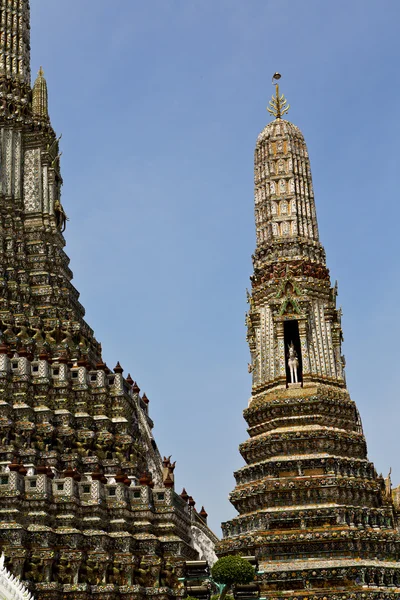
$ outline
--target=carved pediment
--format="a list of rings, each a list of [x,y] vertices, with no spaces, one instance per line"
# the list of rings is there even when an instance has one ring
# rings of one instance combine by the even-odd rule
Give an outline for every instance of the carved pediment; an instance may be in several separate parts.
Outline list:
[[[280,300],[279,315],[281,316],[287,314],[301,314],[301,310],[298,301],[298,297],[302,295],[302,293],[297,283],[294,279],[288,267],[287,267],[285,276],[280,283],[279,289],[275,297]]]

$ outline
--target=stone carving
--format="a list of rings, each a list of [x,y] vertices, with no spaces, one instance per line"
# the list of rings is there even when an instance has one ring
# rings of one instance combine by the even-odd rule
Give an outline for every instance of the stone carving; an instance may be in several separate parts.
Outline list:
[[[36,149],[25,150],[24,159],[24,176],[23,189],[25,210],[28,212],[36,212],[40,211],[40,199],[39,195],[40,191],[40,179],[39,181],[40,173],[40,150]]]
[[[386,478],[385,479],[385,489],[386,497],[389,499],[393,498],[392,497],[392,486],[391,475],[392,469],[390,468],[389,472]]]
[[[64,210],[60,201],[61,200],[55,200],[54,207],[54,212],[56,221],[56,225],[58,229],[62,232],[64,232],[66,228],[66,223],[68,219],[68,218]]]
[[[299,362],[295,348],[292,341],[288,348],[288,367],[289,365],[291,383],[298,383],[298,374]]]

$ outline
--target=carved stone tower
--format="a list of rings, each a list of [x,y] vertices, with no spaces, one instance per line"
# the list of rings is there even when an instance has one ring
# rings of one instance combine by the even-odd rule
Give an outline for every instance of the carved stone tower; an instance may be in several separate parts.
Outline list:
[[[102,360],[101,347],[84,318],[84,310],[74,287],[63,235],[68,220],[61,202],[60,145],[49,120],[47,83],[41,68],[32,90],[30,86],[29,0],[0,0],[0,445],[0,551],[4,551],[7,567],[25,583],[36,599],[81,598],[126,598],[173,597],[180,594],[178,578],[185,560],[211,555],[215,536],[208,529],[204,515],[195,511],[193,498],[190,503],[174,491],[174,464],[166,457],[163,462],[152,434],[153,423],[149,414],[149,401],[129,375],[125,379],[119,362],[112,372]]]
[[[259,580],[264,598],[377,598],[390,598],[400,595],[400,540],[389,475],[386,481],[379,477],[367,456],[366,444],[358,411],[346,388],[341,351],[341,310],[336,308],[337,285],[331,288],[324,250],[319,239],[309,158],[303,135],[297,127],[282,118],[289,108],[276,83],[276,96],[271,100],[269,110],[275,118],[258,136],[255,152],[255,211],[257,246],[253,259],[252,293],[248,294],[249,310],[246,316],[253,382],[250,403],[244,413],[250,437],[239,447],[246,465],[235,473],[236,486],[229,499],[240,514],[223,525],[224,538],[217,549],[220,555],[232,553],[256,554],[260,565]]]

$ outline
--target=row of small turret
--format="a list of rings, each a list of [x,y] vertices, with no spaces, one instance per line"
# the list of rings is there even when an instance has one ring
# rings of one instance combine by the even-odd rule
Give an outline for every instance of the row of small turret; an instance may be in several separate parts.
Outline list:
[[[106,475],[98,470],[83,475],[76,470],[70,468],[60,473],[53,467],[41,465],[35,467],[31,465],[26,466],[15,457],[0,473],[0,508],[2,503],[1,499],[7,489],[7,499],[14,494],[20,496],[21,491],[26,500],[38,501],[39,499],[65,502],[67,496],[79,501],[72,506],[68,507],[74,527],[83,528],[87,527],[87,523],[75,522],[75,514],[80,511],[80,506],[90,506],[94,501],[98,504],[105,502],[112,507],[114,502],[124,502],[127,509],[130,504],[132,508],[143,503],[149,506],[164,504],[171,505],[178,504],[180,508],[187,506],[187,514],[197,513],[206,524],[208,516],[203,506],[198,514],[195,508],[196,502],[184,489],[179,496],[173,491],[174,483],[173,478],[167,476],[162,485],[157,487],[152,479],[151,474],[145,471],[139,478],[129,477],[121,468],[113,475]],[[56,511],[53,515],[54,523],[60,522],[65,526],[65,519]],[[41,521],[45,524],[49,524],[42,514]],[[120,530],[120,524],[116,524],[116,528]],[[48,508],[53,512],[49,503]],[[3,503],[9,501],[5,499]]]
[[[112,387],[116,390],[124,390],[129,393],[140,394],[140,389],[129,373],[125,379],[122,375],[123,369],[118,361],[112,372],[104,362],[98,362],[94,368],[85,357],[73,361],[65,354],[53,357],[44,350],[35,357],[31,351],[23,347],[14,352],[7,344],[1,343],[0,348],[0,368],[0,376],[5,376],[6,374],[52,380],[61,384],[69,384],[73,387],[81,386],[102,387]],[[150,403],[145,393],[141,395],[141,400],[146,406]]]
[[[6,387],[18,383],[18,390],[6,423],[0,424],[3,434],[1,439],[0,456],[4,454],[6,459],[13,453],[28,457],[32,464],[35,453],[45,453],[53,466],[53,471],[47,466],[47,473],[56,471],[55,465],[59,465],[59,461],[68,465],[63,474],[79,478],[77,454],[88,467],[92,467],[91,477],[95,479],[101,475],[104,480],[103,462],[115,472],[117,463],[126,465],[132,479],[138,478],[141,463],[145,464],[145,447],[136,438],[139,432],[139,415],[131,410],[129,419],[121,414],[122,405],[115,400],[123,395],[130,400],[134,399],[137,407],[151,429],[153,424],[148,414],[149,401],[145,393],[140,396],[140,389],[130,376],[123,378],[123,371],[119,361],[112,372],[104,363],[98,363],[95,370],[91,369],[84,359],[68,364],[65,357],[50,358],[46,353],[41,353],[36,360],[25,349],[20,349],[19,353],[10,351],[3,343],[0,347],[0,380],[7,380]],[[165,457],[162,463],[162,485],[168,488],[174,487],[174,474],[175,464]],[[79,402],[79,398],[74,397],[72,406],[66,395],[67,390],[81,393],[90,390],[101,392],[90,401]],[[154,486],[152,475],[145,470],[139,478],[140,484]],[[44,406],[43,386],[55,387],[52,403],[47,397]],[[129,477],[124,470],[118,469],[116,477]],[[195,502],[183,491],[183,495],[193,507]],[[6,390],[0,391],[4,403]],[[74,407],[79,411],[74,413],[68,411]],[[34,388],[29,390],[29,384],[33,384]],[[71,459],[75,466],[71,468]],[[35,394],[39,389],[40,395]]]

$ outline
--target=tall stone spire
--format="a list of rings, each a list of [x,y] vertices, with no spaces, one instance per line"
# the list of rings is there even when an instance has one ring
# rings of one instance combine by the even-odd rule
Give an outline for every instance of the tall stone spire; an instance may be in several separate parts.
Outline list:
[[[162,459],[152,433],[153,423],[149,413],[149,401],[129,375],[126,379],[119,362],[112,372],[102,360],[102,349],[85,319],[64,248],[67,217],[63,206],[59,140],[51,126],[48,115],[46,82],[41,69],[32,90],[29,84],[29,29],[27,0],[0,0],[3,71],[0,70],[0,544],[8,570],[27,583],[36,600],[59,600],[95,597],[99,600],[130,598],[157,600],[168,597],[172,600],[182,596],[181,579],[186,561],[213,556],[214,534],[208,529],[203,516],[175,493],[173,477],[174,464]],[[163,479],[163,461],[169,464],[169,476]],[[93,267],[101,278],[101,266],[94,263]],[[21,62],[13,61],[18,49]]]
[[[400,541],[397,512],[393,502],[390,476],[384,481],[367,457],[366,443],[358,411],[346,388],[341,351],[341,310],[336,308],[337,285],[331,287],[323,248],[319,240],[309,159],[303,136],[297,127],[282,118],[289,107],[277,88],[269,109],[275,118],[258,137],[255,153],[255,205],[257,244],[253,260],[252,292],[248,294],[249,310],[246,317],[251,358],[249,369],[253,377],[252,394],[244,416],[248,425],[249,438],[240,445],[240,452],[246,464],[235,473],[236,485],[229,499],[240,514],[222,526],[224,537],[217,551],[219,555],[232,554],[255,555],[259,562],[258,580],[263,598],[305,599],[376,598],[378,591],[385,598],[398,598],[400,594]]]
[[[30,19],[29,0],[0,0],[0,76],[10,78],[29,85],[30,83]]]

